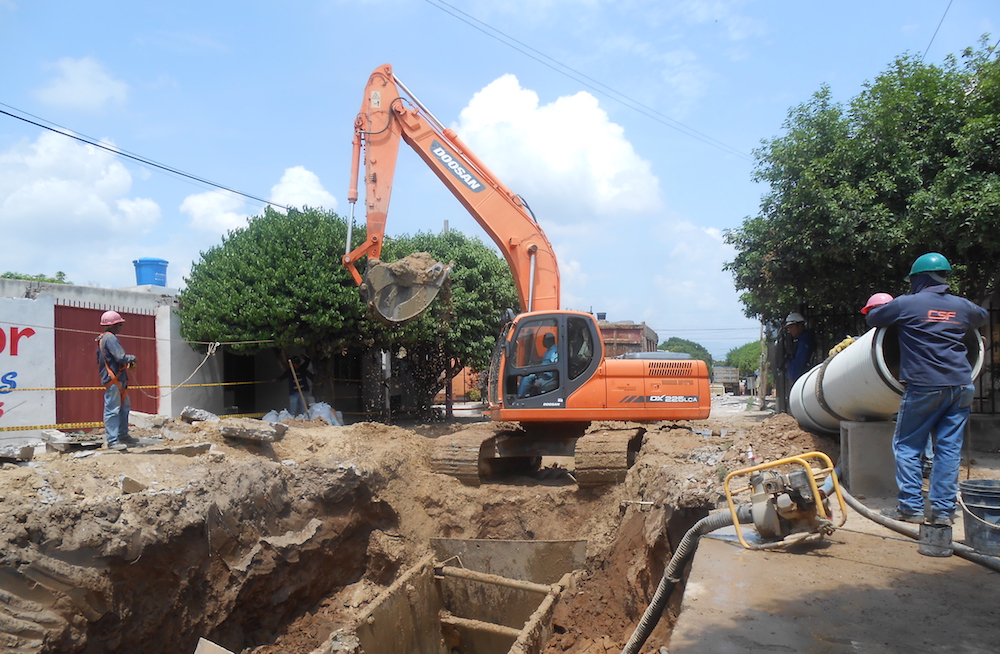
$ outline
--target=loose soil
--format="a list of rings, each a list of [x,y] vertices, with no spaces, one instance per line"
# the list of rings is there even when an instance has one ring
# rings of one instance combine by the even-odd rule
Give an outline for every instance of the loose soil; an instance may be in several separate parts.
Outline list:
[[[402,572],[430,551],[430,538],[531,539],[588,539],[588,562],[555,612],[555,632],[546,653],[588,654],[620,651],[646,606],[672,550],[689,526],[723,501],[721,480],[727,472],[746,467],[749,447],[763,461],[818,450],[837,458],[837,442],[802,431],[790,416],[747,410],[746,398],[720,398],[710,420],[649,425],[640,455],[623,484],[581,490],[565,470],[572,462],[546,459],[545,475],[502,478],[474,488],[430,471],[429,454],[435,438],[468,427],[462,423],[398,426],[364,423],[340,427],[294,420],[280,442],[254,443],[221,436],[218,422],[186,423],[172,419],[160,430],[132,430],[135,437],[166,436],[162,446],[133,448],[127,452],[81,450],[40,454],[28,465],[3,464],[0,476],[0,650],[16,652],[193,652],[201,635],[235,652],[266,654],[317,652],[336,630],[344,627]],[[642,652],[656,652],[667,643],[680,598],[676,597]],[[198,443],[212,446],[199,454]]]

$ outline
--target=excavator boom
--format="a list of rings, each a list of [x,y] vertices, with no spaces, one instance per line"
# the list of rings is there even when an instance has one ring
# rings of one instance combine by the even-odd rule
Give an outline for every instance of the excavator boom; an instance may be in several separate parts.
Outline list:
[[[445,128],[393,74],[391,66],[387,64],[375,70],[368,81],[362,106],[355,123],[351,184],[347,200],[353,205],[358,199],[358,181],[363,153],[367,241],[343,257],[343,262],[378,315],[391,322],[402,322],[419,314],[430,303],[451,267],[442,265],[436,275],[408,262],[403,266],[414,280],[402,279],[398,272],[382,270],[380,258],[400,139],[410,146],[470,213],[498,246],[512,272],[522,311],[559,309],[559,272],[553,248],[521,198],[506,188],[468,148],[451,128]],[[359,260],[365,256],[369,258],[367,274],[363,277],[356,268]]]

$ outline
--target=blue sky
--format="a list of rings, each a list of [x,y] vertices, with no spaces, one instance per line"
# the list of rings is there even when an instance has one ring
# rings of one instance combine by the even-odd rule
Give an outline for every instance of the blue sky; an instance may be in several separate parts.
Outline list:
[[[774,0],[448,0],[357,0],[80,2],[65,0],[0,0],[0,110],[67,129],[189,174],[281,204],[322,206],[346,215],[352,129],[369,73],[385,62],[440,121],[453,127],[500,179],[529,202],[560,257],[564,308],[605,312],[610,320],[645,321],[663,340],[674,335],[701,343],[718,359],[730,349],[757,338],[760,326],[744,317],[730,275],[720,269],[733,255],[721,235],[756,213],[765,189],[751,182],[753,148],[779,134],[788,111],[828,83],[836,99],[847,102],[904,51],[937,62],[999,31],[1000,4],[992,0],[924,0],[813,2]],[[181,287],[192,262],[264,205],[167,173],[0,114],[0,226],[4,243],[0,269],[34,274],[64,271],[73,283],[113,287],[134,285],[133,259],[152,256],[168,260],[168,286]],[[488,237],[413,153],[402,148],[387,228],[388,235],[440,230],[443,224],[486,241]]]

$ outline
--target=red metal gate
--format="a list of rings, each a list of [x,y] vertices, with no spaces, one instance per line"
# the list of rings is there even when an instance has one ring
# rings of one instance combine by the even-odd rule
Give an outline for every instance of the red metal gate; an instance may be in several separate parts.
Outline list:
[[[97,348],[96,339],[104,329],[99,325],[103,309],[56,306],[54,315],[55,333],[55,381],[57,389],[70,389],[84,387],[97,387],[101,385],[96,352]],[[119,338],[126,352],[137,357],[137,366],[129,371],[129,386],[158,385],[155,330],[155,316],[130,313],[118,309],[125,320]],[[103,389],[89,390],[56,390],[56,419],[59,424],[103,422]],[[159,388],[137,389],[129,391],[132,410],[150,413],[157,413]]]

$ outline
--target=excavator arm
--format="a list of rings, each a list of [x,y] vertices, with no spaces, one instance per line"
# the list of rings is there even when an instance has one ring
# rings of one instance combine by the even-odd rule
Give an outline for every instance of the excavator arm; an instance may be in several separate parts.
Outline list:
[[[343,262],[369,303],[381,317],[391,322],[403,322],[417,316],[427,307],[451,269],[418,254],[414,260],[382,264],[380,258],[400,138],[413,149],[490,236],[505,258],[512,272],[522,311],[558,310],[560,301],[559,271],[553,248],[522,199],[504,186],[468,148],[451,128],[445,128],[393,74],[391,66],[387,64],[375,70],[369,79],[361,109],[355,122],[351,182],[348,198],[352,217],[358,197],[358,182],[361,158],[364,152],[364,178],[367,237],[365,242],[343,257]],[[369,260],[365,277],[357,269],[358,260],[367,256]]]

